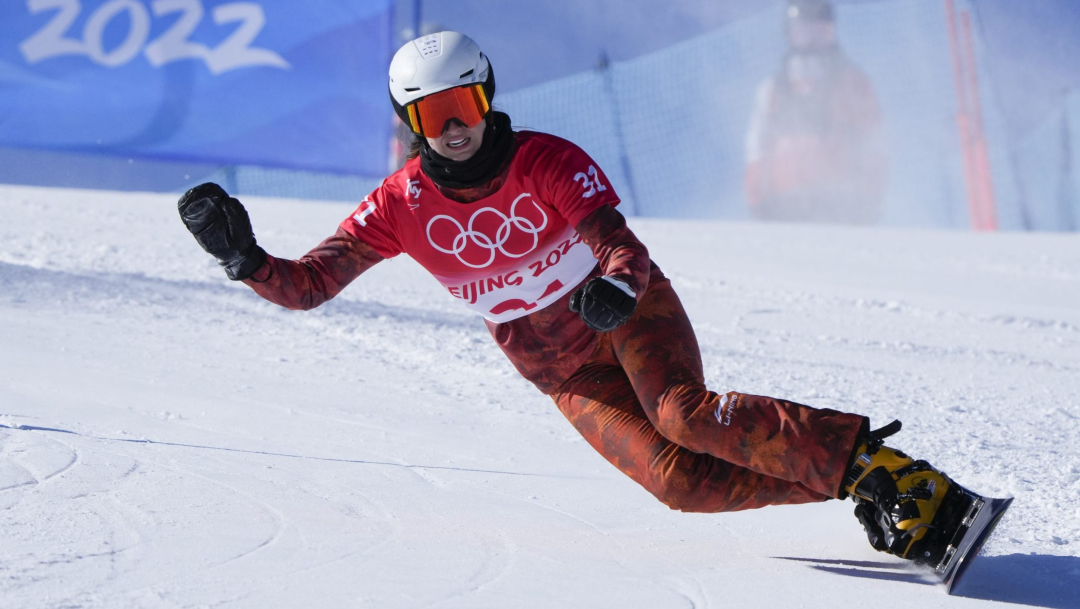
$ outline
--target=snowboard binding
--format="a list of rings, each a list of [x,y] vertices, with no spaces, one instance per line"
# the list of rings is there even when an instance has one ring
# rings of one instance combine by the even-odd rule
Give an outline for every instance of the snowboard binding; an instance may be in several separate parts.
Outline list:
[[[901,422],[895,421],[875,431],[866,431],[861,436],[844,482],[843,493],[851,495],[856,503],[855,513],[874,548],[934,569],[935,573],[950,590],[992,531],[1013,499],[988,499],[963,487],[925,461],[913,459],[901,451],[884,446],[884,440],[901,430]]]

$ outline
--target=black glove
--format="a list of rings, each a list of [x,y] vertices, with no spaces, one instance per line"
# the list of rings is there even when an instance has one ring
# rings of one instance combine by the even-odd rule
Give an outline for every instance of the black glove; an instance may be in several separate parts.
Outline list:
[[[624,282],[605,276],[596,276],[572,294],[569,305],[571,311],[578,312],[586,325],[598,332],[608,332],[625,323],[635,310],[637,302],[630,289]]]
[[[877,507],[868,502],[858,500],[854,511],[855,515],[862,525],[870,543],[875,550],[882,552],[888,552],[889,548],[886,539],[885,531],[879,523],[878,519],[880,515]]]
[[[231,280],[241,280],[251,277],[266,261],[266,253],[256,242],[247,212],[239,201],[229,196],[218,184],[205,183],[191,189],[180,198],[178,205],[180,215],[185,225],[205,251],[216,257]]]
[[[855,510],[855,515],[862,525],[870,543],[876,550],[902,557],[911,557],[918,563],[921,559],[921,549],[927,542],[927,537],[913,543],[910,542],[909,532],[898,527],[895,523],[905,519],[902,514],[914,509],[916,517],[918,510],[914,500],[898,505],[894,504],[893,508],[889,510],[863,500],[858,500]]]

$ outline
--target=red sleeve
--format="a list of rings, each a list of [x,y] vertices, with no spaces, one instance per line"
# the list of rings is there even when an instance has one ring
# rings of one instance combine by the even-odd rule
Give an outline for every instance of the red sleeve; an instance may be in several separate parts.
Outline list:
[[[396,174],[383,182],[382,185],[362,200],[355,212],[340,224],[340,228],[355,238],[369,245],[383,258],[392,258],[402,253],[403,249],[398,237],[393,215],[394,207],[402,205],[404,197],[400,196],[400,189],[396,187],[396,179],[400,176]]]
[[[603,274],[622,280],[630,286],[639,300],[648,288],[651,261],[647,249],[627,226],[623,215],[610,206],[604,205],[584,218],[575,228],[592,250],[600,265]]]
[[[552,147],[537,160],[537,165],[543,172],[543,186],[547,191],[544,200],[558,211],[570,225],[576,227],[581,220],[599,208],[609,206],[613,208],[619,204],[620,200],[604,173],[590,156],[573,143],[548,135]]]
[[[357,239],[340,227],[335,235],[327,239],[297,261],[287,260],[267,256],[267,261],[252,278],[243,281],[262,297],[274,303],[293,310],[308,310],[318,306],[337,295],[347,285],[362,273],[373,266],[384,258],[369,245]]]

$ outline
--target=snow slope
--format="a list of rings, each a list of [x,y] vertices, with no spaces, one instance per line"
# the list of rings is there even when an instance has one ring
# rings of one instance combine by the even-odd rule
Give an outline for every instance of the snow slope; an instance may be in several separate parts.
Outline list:
[[[906,564],[871,550],[847,502],[712,515],[671,512],[597,456],[544,397],[518,376],[490,340],[480,320],[460,307],[418,266],[404,258],[381,264],[325,307],[304,314],[278,309],[226,278],[180,225],[173,196],[0,187],[0,607],[697,607],[970,607],[1002,602],[1041,607],[1080,607],[1080,239],[1077,235],[977,234],[694,222],[632,221],[632,225],[674,282],[697,328],[710,385],[869,414],[878,425],[899,417],[906,425],[893,444],[935,464],[975,490],[1018,498],[956,597],[949,597]],[[247,200],[260,242],[276,255],[297,257],[332,231],[352,206],[276,200]]]

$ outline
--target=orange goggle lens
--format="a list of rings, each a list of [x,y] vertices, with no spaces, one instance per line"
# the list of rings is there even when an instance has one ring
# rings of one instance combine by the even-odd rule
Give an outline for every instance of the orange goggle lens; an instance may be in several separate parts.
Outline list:
[[[448,121],[456,119],[467,127],[478,125],[491,108],[481,85],[476,84],[452,88],[423,98],[407,107],[411,127],[414,132],[433,139],[441,136]]]

